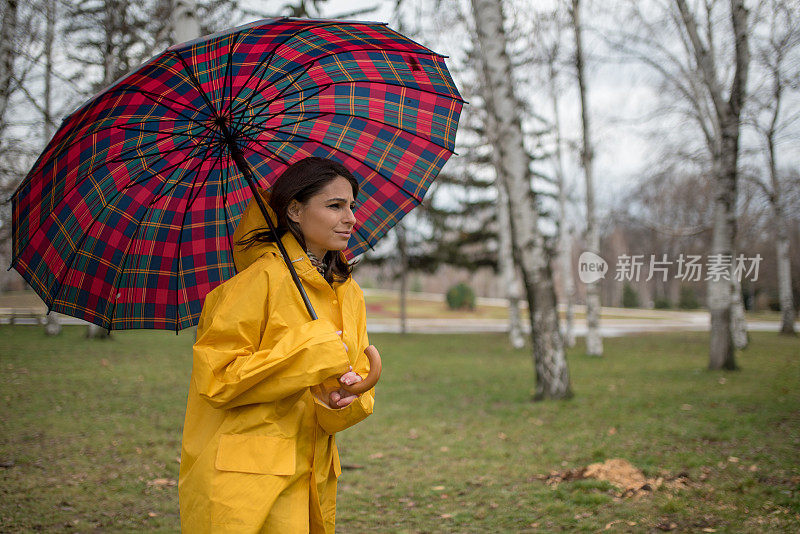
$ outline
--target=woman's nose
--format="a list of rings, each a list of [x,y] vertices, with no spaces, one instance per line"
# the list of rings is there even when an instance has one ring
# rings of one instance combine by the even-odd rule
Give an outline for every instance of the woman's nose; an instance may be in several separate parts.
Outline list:
[[[356,218],[354,214],[353,210],[348,207],[347,207],[345,211],[345,221],[349,224],[353,224],[353,226],[356,222]]]

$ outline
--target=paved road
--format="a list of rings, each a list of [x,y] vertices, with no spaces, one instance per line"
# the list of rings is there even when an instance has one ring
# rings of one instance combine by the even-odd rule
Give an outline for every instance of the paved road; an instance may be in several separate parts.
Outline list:
[[[710,326],[709,314],[704,311],[655,310],[603,307],[603,313],[606,317],[601,319],[601,332],[604,337],[611,337],[644,332],[690,331],[708,331]],[[407,322],[407,331],[413,333],[508,332],[508,321],[504,319],[470,318],[448,319],[431,317],[410,319]],[[397,318],[368,317],[368,332],[399,332],[401,327]],[[778,321],[748,321],[748,328],[752,331],[778,331],[780,326]],[[579,317],[575,322],[575,336],[586,336],[585,310],[584,306],[575,306],[574,311]],[[413,293],[413,299],[442,302],[442,295]],[[62,324],[75,325],[88,324],[83,320],[60,314]],[[506,301],[502,299],[481,299],[478,304],[493,306],[505,306]],[[8,324],[12,308],[0,308],[0,324]],[[16,324],[37,324],[37,319],[33,317],[17,317]],[[367,295],[397,295],[393,292],[370,289],[365,289]],[[526,320],[522,326],[529,330]],[[796,329],[800,332],[800,322]],[[21,305],[8,303],[12,306]]]
[[[643,321],[610,319],[602,320],[600,329],[603,337],[614,337],[645,332],[692,331],[708,331],[710,327],[709,317],[705,317],[701,320],[679,321],[661,321],[649,320]],[[429,319],[412,319],[407,321],[407,331],[413,333],[453,333],[508,332],[508,324],[507,320],[471,320],[467,319],[451,320]],[[368,332],[400,332],[400,326],[398,321],[376,320],[368,320]],[[748,321],[748,330],[753,331],[779,331],[780,323],[772,321]],[[587,331],[585,321],[575,321],[575,336],[585,336]],[[524,323],[523,328],[529,333],[530,327]],[[800,332],[800,322],[795,328]]]

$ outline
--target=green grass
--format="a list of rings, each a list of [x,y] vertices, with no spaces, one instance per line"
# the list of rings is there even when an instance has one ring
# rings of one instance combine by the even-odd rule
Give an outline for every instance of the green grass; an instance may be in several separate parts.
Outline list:
[[[337,524],[340,532],[597,532],[647,532],[673,522],[681,532],[795,532],[800,530],[800,342],[768,333],[755,333],[750,348],[738,355],[739,372],[707,372],[707,333],[678,333],[606,339],[604,358],[585,357],[580,344],[568,353],[574,399],[531,403],[534,378],[529,350],[510,350],[504,335],[373,335],[370,340],[380,348],[385,365],[372,417],[337,436],[344,469],[339,485]],[[83,339],[84,327],[65,327],[61,337],[47,339],[40,328],[1,326],[0,331],[0,464],[0,532],[175,532],[178,528],[176,487],[180,436],[190,369],[192,332],[120,331],[107,341]],[[685,472],[692,485],[684,490],[659,489],[639,499],[620,499],[608,482],[580,480],[549,486],[540,479],[547,473],[580,467],[610,458],[625,458],[651,477]]]

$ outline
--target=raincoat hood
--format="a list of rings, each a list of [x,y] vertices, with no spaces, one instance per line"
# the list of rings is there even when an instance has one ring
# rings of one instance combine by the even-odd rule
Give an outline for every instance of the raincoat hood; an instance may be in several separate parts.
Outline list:
[[[239,221],[233,236],[233,252],[234,262],[237,272],[241,272],[251,265],[260,257],[268,251],[276,251],[277,247],[270,243],[261,242],[255,243],[248,248],[236,243],[244,237],[250,237],[249,233],[255,230],[269,228],[255,198],[251,198]],[[258,188],[259,193],[264,201],[268,212],[273,222],[277,221],[275,213],[269,205],[270,195],[268,190]]]

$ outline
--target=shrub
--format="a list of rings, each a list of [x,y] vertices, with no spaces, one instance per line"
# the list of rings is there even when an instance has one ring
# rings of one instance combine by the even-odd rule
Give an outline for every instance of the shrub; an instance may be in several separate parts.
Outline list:
[[[656,297],[654,300],[654,309],[671,309],[672,307],[670,300],[664,297]]]
[[[678,306],[681,309],[695,309],[699,308],[699,303],[695,291],[692,287],[686,286],[682,286],[680,292],[680,296]]]
[[[476,298],[474,292],[470,286],[464,283],[459,283],[449,288],[446,294],[446,300],[449,308],[453,310],[465,309],[474,310]]]
[[[639,301],[638,294],[634,288],[630,284],[626,283],[623,288],[622,303],[623,307],[630,308],[635,308],[639,306]]]

